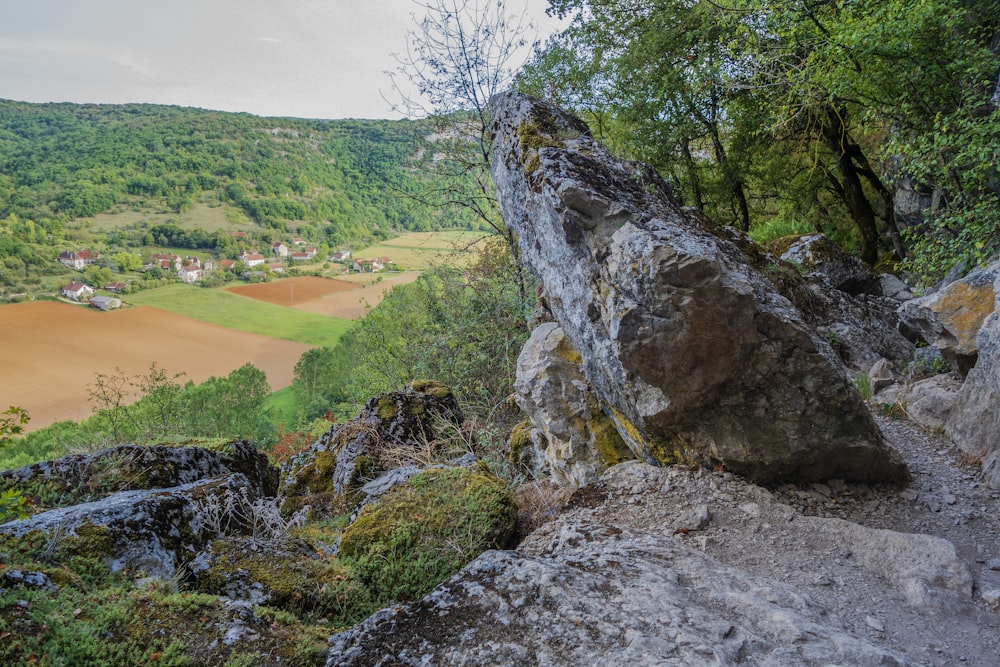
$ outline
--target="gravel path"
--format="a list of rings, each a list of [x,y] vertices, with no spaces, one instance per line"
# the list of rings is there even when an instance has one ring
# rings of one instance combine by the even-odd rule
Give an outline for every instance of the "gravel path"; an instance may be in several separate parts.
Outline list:
[[[878,417],[880,427],[908,463],[914,480],[904,488],[848,484],[835,480],[822,484],[785,485],[767,490],[728,473],[626,464],[612,469],[601,481],[575,492],[564,511],[617,526],[671,535],[731,566],[795,586],[837,626],[854,635],[867,637],[903,655],[915,665],[973,665],[987,667],[1000,666],[1000,604],[990,596],[1000,591],[1000,560],[1000,492],[985,488],[978,479],[976,467],[947,442],[927,434],[909,423]]]

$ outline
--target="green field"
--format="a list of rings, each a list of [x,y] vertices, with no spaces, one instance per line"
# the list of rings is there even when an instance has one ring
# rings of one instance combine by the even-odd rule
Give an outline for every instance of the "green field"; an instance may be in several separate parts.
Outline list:
[[[238,330],[316,346],[332,346],[351,325],[351,321],[301,311],[247,298],[219,289],[207,289],[187,284],[177,284],[129,295],[126,300],[131,304],[151,306],[203,321]]]
[[[101,232],[131,227],[143,222],[151,226],[169,223],[173,223],[185,229],[199,229],[207,231],[226,230],[247,230],[256,227],[242,211],[227,205],[210,206],[202,201],[179,213],[125,210],[113,213],[102,213],[82,222],[91,232]]]
[[[443,231],[441,232],[412,232],[354,252],[352,257],[366,259],[374,257],[388,257],[399,267],[409,270],[424,270],[443,264],[466,264],[474,259],[477,243],[486,235],[481,232],[459,231]]]

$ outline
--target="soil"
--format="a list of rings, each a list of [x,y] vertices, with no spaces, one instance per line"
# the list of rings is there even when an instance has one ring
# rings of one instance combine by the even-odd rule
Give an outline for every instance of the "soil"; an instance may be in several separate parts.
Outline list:
[[[0,410],[14,404],[25,408],[31,417],[27,430],[33,431],[61,420],[82,420],[92,415],[87,388],[97,373],[112,374],[118,369],[129,375],[147,373],[152,363],[172,374],[183,372],[182,381],[202,382],[212,376],[225,375],[246,363],[252,363],[266,373],[273,391],[291,385],[295,363],[311,346],[228,329],[146,306],[102,313],[89,307],[52,302],[32,302],[0,307]]]
[[[227,290],[247,297],[308,312],[345,319],[360,319],[380,302],[388,290],[397,285],[413,282],[419,276],[419,272],[410,271],[401,273],[381,274],[354,274],[343,279],[331,279],[309,276],[283,279],[271,282],[227,288]]]
[[[984,488],[977,466],[950,443],[907,422],[876,417],[885,435],[906,460],[914,480],[904,487],[851,484],[833,479],[823,484],[786,485],[767,490],[728,473],[698,469],[637,467],[633,487],[629,475],[606,476],[602,481],[578,490],[561,510],[616,525],[669,534],[727,564],[750,573],[796,586],[811,603],[830,611],[832,621],[856,636],[866,637],[901,654],[918,665],[970,665],[994,667],[1000,663],[1000,605],[983,591],[1000,589],[1000,557],[1000,491]],[[836,519],[878,529],[933,536],[949,541],[975,583],[972,591],[939,594],[938,590],[918,601],[905,590],[906,576],[896,571],[911,568],[934,583],[955,582],[952,574],[933,571],[936,556],[925,559],[917,540],[912,551],[889,553],[877,548],[878,541],[855,540],[853,530]]]

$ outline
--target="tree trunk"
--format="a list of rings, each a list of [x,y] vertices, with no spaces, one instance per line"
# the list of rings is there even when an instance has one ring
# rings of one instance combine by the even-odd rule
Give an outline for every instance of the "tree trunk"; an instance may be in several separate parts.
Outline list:
[[[878,243],[879,239],[875,213],[871,204],[864,193],[859,170],[852,157],[850,148],[851,144],[845,121],[846,109],[829,106],[826,110],[825,122],[821,123],[823,136],[836,158],[842,197],[847,208],[858,229],[861,242],[861,259],[872,266],[878,261]]]
[[[704,212],[704,203],[695,162],[690,149],[690,141],[687,137],[683,137],[680,143],[685,165],[685,171],[687,172],[691,187],[692,196],[694,200],[694,206],[700,211]]]

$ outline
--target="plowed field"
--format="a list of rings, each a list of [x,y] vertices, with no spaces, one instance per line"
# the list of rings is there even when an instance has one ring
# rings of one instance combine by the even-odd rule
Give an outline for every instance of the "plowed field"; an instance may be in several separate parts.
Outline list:
[[[345,319],[359,319],[381,301],[385,293],[396,285],[405,284],[415,280],[420,273],[413,271],[377,275],[365,274],[353,274],[349,280],[329,279],[309,276],[283,279],[271,282],[227,288],[227,290],[250,298],[313,313]],[[382,281],[375,282],[380,276]]]
[[[145,306],[104,313],[85,307],[53,302],[34,302],[0,307],[0,411],[10,405],[18,405],[28,410],[31,420],[28,430],[35,430],[61,420],[80,420],[92,414],[87,388],[97,373],[114,373],[116,368],[132,375],[147,372],[152,362],[169,373],[185,372],[181,381],[201,382],[211,376],[224,375],[248,362],[265,371],[273,391],[291,385],[294,364],[310,346],[225,328]]]

